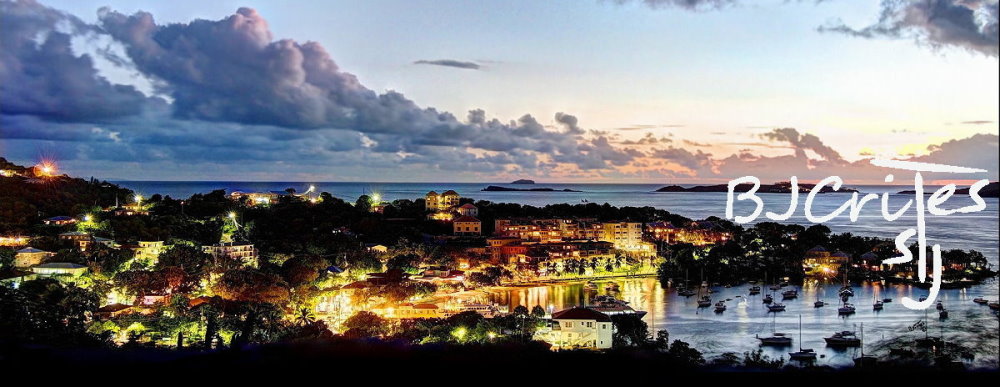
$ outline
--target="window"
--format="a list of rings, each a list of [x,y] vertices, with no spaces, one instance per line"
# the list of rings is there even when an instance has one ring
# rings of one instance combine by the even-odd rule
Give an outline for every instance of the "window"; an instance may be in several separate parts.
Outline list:
[[[588,322],[587,321],[586,326],[589,328],[593,328],[593,322]]]

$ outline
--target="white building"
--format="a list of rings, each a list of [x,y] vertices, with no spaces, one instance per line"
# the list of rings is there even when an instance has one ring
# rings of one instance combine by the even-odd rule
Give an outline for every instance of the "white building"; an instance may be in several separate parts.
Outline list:
[[[551,327],[538,331],[541,338],[553,345],[553,349],[608,349],[612,347],[614,327],[610,317],[603,313],[587,308],[576,307],[553,313]]]

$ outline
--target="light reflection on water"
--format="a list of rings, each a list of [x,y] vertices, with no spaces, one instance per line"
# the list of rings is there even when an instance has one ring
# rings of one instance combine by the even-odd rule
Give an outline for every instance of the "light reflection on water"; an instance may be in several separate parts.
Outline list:
[[[786,333],[794,338],[793,346],[785,348],[763,347],[765,354],[773,357],[782,356],[787,360],[788,353],[799,348],[798,319],[802,316],[802,347],[815,349],[819,355],[817,365],[848,366],[861,354],[859,349],[834,350],[826,347],[823,338],[843,330],[859,331],[863,322],[866,354],[885,355],[885,350],[876,350],[888,340],[901,336],[915,338],[925,335],[922,331],[908,331],[909,327],[925,317],[924,312],[907,309],[900,303],[903,297],[908,296],[915,299],[927,294],[925,290],[906,285],[882,285],[878,283],[855,286],[856,295],[849,300],[858,308],[856,314],[847,317],[837,316],[839,283],[827,284],[811,282],[800,288],[798,299],[781,300],[780,292],[775,293],[776,302],[785,303],[786,312],[770,313],[760,299],[769,291],[765,285],[762,295],[747,296],[749,285],[728,288],[713,287],[712,302],[729,299],[725,313],[715,313],[713,308],[697,308],[697,297],[680,297],[672,290],[664,290],[655,278],[615,279],[621,291],[608,293],[604,288],[605,281],[598,282],[597,289],[585,289],[583,282],[505,289],[491,293],[492,301],[513,308],[521,304],[529,308],[539,304],[549,312],[586,304],[596,294],[611,294],[630,303],[634,308],[649,312],[644,318],[651,330],[668,330],[671,340],[679,339],[687,342],[710,358],[725,352],[741,353],[761,348],[754,335],[771,335],[773,323],[776,331]],[[995,301],[998,293],[997,282],[991,281],[968,289],[941,290],[939,297],[950,314],[948,319],[941,321],[935,309],[927,310],[929,334],[933,336],[944,334],[945,340],[976,349],[976,358],[973,365],[996,368],[1000,349],[997,315],[984,306],[971,301],[979,295]],[[894,299],[881,311],[873,311],[873,297]],[[815,308],[813,304],[818,299],[826,300],[827,306]]]

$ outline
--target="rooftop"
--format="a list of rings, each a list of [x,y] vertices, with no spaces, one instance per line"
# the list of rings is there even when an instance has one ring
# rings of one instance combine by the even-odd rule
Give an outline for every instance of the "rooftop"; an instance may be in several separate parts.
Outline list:
[[[481,222],[478,218],[470,216],[461,216],[453,221],[457,223],[462,222]]]
[[[578,307],[568,309],[553,313],[552,318],[554,320],[594,320],[602,322],[611,322],[611,318],[605,314],[591,309]]]

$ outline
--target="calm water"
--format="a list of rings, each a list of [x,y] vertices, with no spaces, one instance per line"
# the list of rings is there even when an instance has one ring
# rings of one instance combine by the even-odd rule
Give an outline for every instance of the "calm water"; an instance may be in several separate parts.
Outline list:
[[[861,351],[855,348],[837,350],[826,347],[823,338],[843,330],[859,331],[863,322],[866,354],[885,355],[888,351],[884,346],[896,337],[913,338],[923,337],[924,332],[907,330],[912,325],[925,317],[924,312],[907,309],[901,303],[903,295],[918,298],[928,291],[908,286],[875,284],[855,287],[856,296],[849,300],[857,306],[857,314],[845,317],[837,316],[839,284],[806,283],[797,299],[780,301],[787,306],[786,312],[770,313],[760,299],[763,295],[747,296],[749,285],[730,288],[713,287],[712,301],[727,300],[727,311],[715,314],[714,308],[697,308],[697,297],[681,297],[671,289],[664,290],[654,278],[618,280],[620,291],[611,294],[630,303],[635,309],[649,311],[644,318],[651,330],[667,330],[671,340],[678,339],[689,343],[710,358],[725,352],[741,353],[762,348],[768,356],[788,358],[788,352],[797,350],[800,344],[798,328],[799,316],[802,316],[802,347],[815,349],[821,357],[816,360],[817,365],[850,366]],[[940,320],[935,309],[928,310],[928,333],[933,336],[944,336],[946,341],[960,343],[976,350],[973,366],[996,368],[1000,343],[997,315],[986,306],[973,303],[972,299],[981,295],[996,300],[998,289],[995,280],[983,285],[963,290],[941,290],[939,297],[951,315],[945,320]],[[520,304],[530,308],[538,304],[550,312],[584,304],[596,294],[607,294],[601,281],[596,290],[585,289],[582,282],[578,283],[507,289],[490,293],[489,298],[494,302],[514,308]],[[760,347],[755,335],[767,336],[772,333],[772,323],[775,331],[793,336],[793,345],[786,348]],[[885,304],[884,310],[876,312],[872,307],[874,293],[880,298],[892,298],[893,302]],[[813,304],[818,298],[827,301],[827,306],[815,308]],[[781,299],[780,293],[775,293],[776,301]]]
[[[713,300],[727,299],[728,310],[717,315],[712,308],[698,309],[695,297],[685,298],[663,289],[654,278],[618,280],[621,290],[616,296],[649,313],[644,318],[653,330],[667,329],[671,338],[687,341],[710,357],[725,352],[742,352],[759,348],[754,335],[769,335],[774,324],[777,331],[793,335],[795,342],[790,349],[764,349],[770,356],[785,356],[798,348],[798,315],[803,317],[803,347],[815,349],[822,357],[817,360],[818,364],[849,365],[858,354],[856,348],[838,351],[827,349],[822,338],[841,330],[858,330],[864,322],[866,351],[884,355],[883,343],[899,336],[921,337],[924,332],[909,332],[906,328],[924,317],[924,313],[907,309],[900,304],[904,294],[916,298],[927,291],[905,286],[856,286],[856,314],[845,318],[837,315],[836,285],[807,284],[798,299],[786,301],[787,311],[769,315],[759,295],[745,298],[747,286],[714,289]],[[725,215],[726,193],[655,193],[662,184],[543,184],[521,186],[495,183],[316,183],[317,190],[351,201],[363,194],[378,192],[386,200],[421,198],[428,191],[455,190],[465,197],[496,202],[512,202],[537,206],[559,203],[577,204],[586,201],[617,206],[652,206],[695,219]],[[966,290],[942,290],[939,297],[950,311],[950,320],[938,321],[936,311],[930,311],[930,333],[978,349],[974,365],[998,368],[998,318],[985,307],[971,302],[976,296],[998,299],[997,282],[988,283]],[[927,242],[941,244],[943,249],[974,249],[983,252],[992,264],[997,265],[1000,230],[997,198],[988,198],[986,211],[942,217],[927,216]],[[511,289],[489,295],[492,301],[511,307],[540,305],[550,311],[587,304],[595,293],[578,283]],[[179,198],[216,189],[265,191],[289,188],[305,191],[309,184],[273,182],[119,182],[147,196],[156,193]],[[880,200],[865,204],[858,222],[851,222],[845,214],[825,224],[834,231],[892,239],[905,228],[916,227],[916,212],[912,208],[896,222],[886,222],[881,215]],[[890,193],[889,208],[894,212],[914,196],[895,193],[910,188],[905,186],[853,186],[864,193]],[[851,197],[845,194],[821,194],[813,205],[814,214],[823,215],[831,212]],[[481,192],[488,185],[528,188],[533,187],[567,188],[584,192]],[[766,210],[781,213],[787,210],[790,194],[761,194]],[[793,217],[786,222],[809,225],[802,208],[806,197],[802,194]],[[894,299],[880,312],[872,311],[873,292]],[[973,204],[967,196],[955,196],[944,205],[947,209]],[[752,211],[752,204],[737,201],[734,213],[746,215]],[[813,304],[819,298],[831,303],[825,307],[814,309]],[[604,293],[603,285],[595,292]]]

